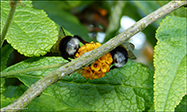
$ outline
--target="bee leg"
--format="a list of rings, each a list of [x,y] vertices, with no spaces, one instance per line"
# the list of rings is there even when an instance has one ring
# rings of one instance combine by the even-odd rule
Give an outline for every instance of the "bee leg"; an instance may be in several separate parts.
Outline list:
[[[66,61],[67,59],[70,63],[71,61],[71,60],[67,58]]]
[[[69,60],[68,57],[63,57],[64,59],[69,61],[70,62],[71,62],[70,58]]]
[[[37,97],[39,97],[43,94],[41,92]]]
[[[116,67],[116,66],[113,66],[109,69],[112,70],[118,67]]]
[[[84,44],[89,43],[89,42],[84,41],[82,38],[77,35],[74,35],[75,38],[80,39],[78,40]]]
[[[68,76],[72,75],[73,74],[68,74]]]

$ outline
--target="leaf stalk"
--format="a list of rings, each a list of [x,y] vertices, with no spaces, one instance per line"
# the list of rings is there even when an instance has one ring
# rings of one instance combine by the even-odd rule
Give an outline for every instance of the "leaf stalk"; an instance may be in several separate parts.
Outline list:
[[[12,21],[16,8],[19,1],[20,0],[11,0],[10,3],[10,8],[11,6],[8,17],[7,18],[6,22],[3,28],[2,34],[0,36],[0,48],[1,48],[5,39],[7,33],[10,25]]]
[[[15,75],[19,74],[20,75],[24,73],[32,72],[37,71],[44,70],[48,69],[61,67],[63,65],[67,63],[59,63],[57,64],[48,65],[44,66],[34,67],[23,69],[13,71],[5,72],[1,72],[0,75],[1,73],[1,77],[6,77]]]

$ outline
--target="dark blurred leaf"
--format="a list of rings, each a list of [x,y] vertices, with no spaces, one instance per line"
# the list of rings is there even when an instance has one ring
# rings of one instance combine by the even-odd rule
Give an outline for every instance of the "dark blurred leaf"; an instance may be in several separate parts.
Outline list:
[[[4,83],[5,85],[5,78],[1,78],[0,80],[1,80],[0,86],[1,84],[0,89],[0,94],[2,94],[5,90]]]
[[[165,5],[166,4],[170,1],[172,0],[170,0],[158,1],[159,0],[155,1],[161,6]]]
[[[5,98],[5,95],[4,97],[2,93],[0,97],[1,97],[1,98],[0,102],[1,101],[0,105],[1,103],[0,107],[1,106],[0,108],[4,107],[12,103],[15,99],[16,98]]]
[[[24,85],[22,84],[18,86],[10,86],[6,87],[6,88],[3,94],[4,94],[5,97],[14,98],[12,97],[17,98],[20,96],[24,93],[25,90],[26,92],[27,87]]]
[[[113,8],[112,12],[110,16],[111,16],[108,27],[106,31],[106,35],[104,41],[105,42],[114,36],[115,36],[117,31],[119,30],[120,26],[120,22],[121,18],[123,15],[123,10],[125,6],[126,2],[124,1],[118,1]]]
[[[115,4],[117,1],[112,0],[108,0],[106,1],[98,1],[97,0],[96,5],[98,5],[104,9],[106,9],[108,11],[108,15],[111,15],[112,11],[111,9]]]
[[[8,44],[6,45],[0,49],[0,56],[1,56],[0,61],[1,65],[0,63],[0,71],[4,70],[6,68],[6,64],[10,54],[13,50],[13,49],[10,44]]]
[[[76,16],[75,16],[68,12],[64,10],[63,11],[64,2],[58,1],[49,1],[51,2],[47,1],[43,2],[44,1],[33,1],[33,5],[35,8],[44,9],[50,18],[58,24],[64,28],[72,33],[72,34],[81,36],[81,37],[87,41],[90,41],[91,40],[88,35],[88,31],[79,21]],[[78,3],[76,1],[72,1],[71,4],[76,3],[74,2]]]
[[[183,112],[181,111],[187,112],[187,95],[185,95],[179,105],[176,107],[175,111],[178,112]]]
[[[137,10],[139,9],[133,4],[134,3],[129,2],[128,1],[124,9],[124,16],[127,16],[134,19],[136,21],[140,20],[142,18],[138,12]]]
[[[149,25],[149,26],[145,28],[142,32],[146,35],[146,38],[152,46],[155,46],[157,39],[156,41],[155,34],[155,30],[158,28],[152,25]]]
[[[156,1],[132,1],[139,10],[138,11],[142,16],[143,17],[151,13],[161,7],[159,5]],[[153,25],[156,25],[156,28],[158,26],[163,18],[160,18],[162,19],[158,19],[158,20],[154,22],[157,23]]]

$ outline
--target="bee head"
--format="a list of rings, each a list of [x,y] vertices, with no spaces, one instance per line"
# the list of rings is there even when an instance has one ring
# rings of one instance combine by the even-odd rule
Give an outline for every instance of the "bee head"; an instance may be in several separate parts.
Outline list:
[[[112,56],[114,65],[112,68],[112,69],[115,68],[119,68],[124,66],[128,60],[128,55],[127,51],[124,47],[120,46],[116,47],[115,49],[110,52]]]
[[[116,51],[116,52],[113,57],[115,67],[119,68],[126,64],[126,63],[128,59],[122,52]]]
[[[79,39],[72,37],[74,38],[72,38],[67,42],[66,51],[70,56],[75,55],[75,54],[78,50],[80,46],[79,45],[79,41],[80,43]]]

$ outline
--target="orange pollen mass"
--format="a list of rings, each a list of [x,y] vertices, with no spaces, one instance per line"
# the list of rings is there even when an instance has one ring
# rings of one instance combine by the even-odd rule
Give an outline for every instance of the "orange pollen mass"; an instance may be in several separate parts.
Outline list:
[[[101,63],[98,61],[94,62],[91,66],[91,69],[96,72],[98,72],[99,71],[101,67]]]
[[[94,62],[91,66],[83,68],[83,69],[79,71],[80,74],[82,70],[82,76],[86,78],[86,79],[89,78],[92,80],[93,79],[98,79],[105,76],[105,72],[106,73],[110,71],[110,66],[113,61],[112,56],[110,53],[108,53],[106,54]],[[78,58],[79,57],[86,52],[87,52],[99,47],[100,45],[101,47],[101,44],[97,42],[97,43],[90,42],[92,43],[87,43],[79,48],[78,52],[75,54],[75,58]]]

